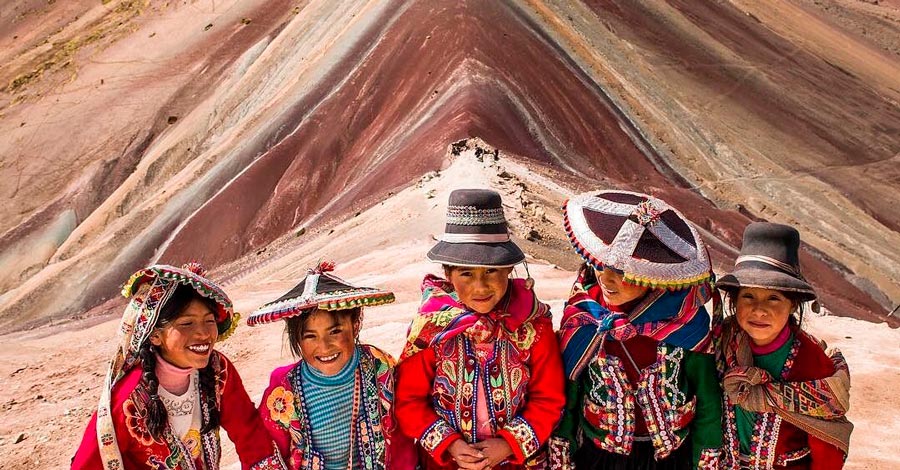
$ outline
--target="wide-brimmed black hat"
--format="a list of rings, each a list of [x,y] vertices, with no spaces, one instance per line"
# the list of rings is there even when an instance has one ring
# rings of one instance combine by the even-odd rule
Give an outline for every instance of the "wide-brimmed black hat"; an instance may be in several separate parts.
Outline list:
[[[479,189],[461,189],[451,192],[448,206],[445,233],[439,237],[439,241],[427,254],[427,260],[448,265],[477,267],[481,266],[500,267],[509,267],[525,261],[525,254],[510,238],[500,195],[493,190]]]
[[[706,282],[711,276],[711,267],[707,251],[694,227],[688,223],[682,214],[662,200],[645,194],[616,190],[608,190],[581,194],[568,200],[564,205],[564,227],[575,250],[596,270],[607,266],[622,271],[626,282],[658,288],[680,289]]]
[[[817,296],[811,285],[807,283],[800,270],[798,251],[800,243],[800,233],[793,227],[781,224],[762,222],[752,222],[744,231],[740,255],[736,260],[734,270],[717,281],[716,287],[729,292],[735,291],[741,287],[754,287],[799,293],[804,301],[814,300]]]
[[[247,325],[252,326],[272,322],[306,313],[315,309],[326,310],[345,310],[353,308],[386,304],[394,301],[394,296],[392,292],[375,288],[355,286],[331,274],[335,264],[328,262],[322,262],[315,268],[309,270],[307,276],[288,292],[276,300],[262,306],[247,318]]]

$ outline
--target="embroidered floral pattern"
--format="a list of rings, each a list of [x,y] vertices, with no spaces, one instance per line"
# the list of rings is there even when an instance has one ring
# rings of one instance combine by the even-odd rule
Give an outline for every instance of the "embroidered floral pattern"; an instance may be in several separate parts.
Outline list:
[[[476,406],[476,384],[484,389],[492,433],[508,425],[516,417],[524,403],[531,374],[527,362],[530,356],[527,350],[521,350],[512,342],[501,339],[492,342],[487,355],[490,359],[481,358],[476,348],[466,335],[460,335],[443,343],[437,351],[440,358],[436,370],[432,394],[435,410],[451,427],[460,431],[467,442],[477,441],[475,426]]]
[[[267,408],[268,408],[271,420],[280,424],[286,428],[290,426],[290,423],[295,412],[294,403],[294,397],[293,393],[284,389],[283,387],[279,386],[272,391],[266,401]]]
[[[393,395],[393,371],[391,367],[392,359],[380,350],[371,346],[361,345],[358,366],[354,381],[354,397],[359,397],[355,408],[358,414],[353,422],[351,447],[355,452],[353,459],[355,468],[366,470],[386,470],[388,462],[389,435],[384,431],[395,429],[391,418],[390,405]],[[314,448],[302,378],[298,362],[281,380],[280,384],[267,392],[263,399],[270,413],[262,419],[271,433],[283,433],[289,442],[288,468],[296,470],[321,470],[325,468],[325,461],[322,454]]]
[[[141,445],[148,446],[153,444],[154,440],[146,425],[146,413],[143,407],[139,407],[132,398],[128,398],[123,405],[123,409],[125,417],[126,425],[130,435],[138,441]]]
[[[636,391],[636,399],[640,406],[654,446],[655,459],[660,460],[668,456],[683,443],[684,433],[677,432],[687,426],[694,417],[695,399],[685,403],[685,395],[679,390],[675,382],[685,352],[680,348],[674,348],[661,344],[657,350],[657,361],[649,367],[641,371],[640,377]]]
[[[605,429],[609,432],[600,440],[595,439],[595,446],[610,452],[627,455],[631,453],[635,423],[635,398],[619,358],[607,355],[601,351],[588,368],[589,376],[595,386],[590,388],[585,396],[583,414],[587,422],[597,429]]]
[[[520,417],[514,417],[505,428],[517,441],[525,457],[528,458],[537,453],[540,447],[540,442],[531,426],[527,421]]]
[[[446,439],[455,433],[454,429],[445,421],[442,419],[438,419],[424,432],[420,439],[420,443],[425,450],[430,453],[433,454],[441,443]]]
[[[749,455],[741,454],[735,414],[735,405],[726,394],[723,401],[724,411],[722,468],[734,470],[745,468],[753,470],[768,470],[781,461],[790,462],[787,458],[803,450],[790,452],[780,456],[776,456],[776,447],[781,426],[782,418],[773,412],[765,413],[758,413],[749,447],[750,451]],[[800,341],[795,337],[780,375],[781,380],[786,380],[800,347]],[[793,456],[794,460],[805,457],[801,454],[799,457]]]
[[[275,454],[251,466],[249,470],[287,470],[287,468],[283,462],[276,447]]]

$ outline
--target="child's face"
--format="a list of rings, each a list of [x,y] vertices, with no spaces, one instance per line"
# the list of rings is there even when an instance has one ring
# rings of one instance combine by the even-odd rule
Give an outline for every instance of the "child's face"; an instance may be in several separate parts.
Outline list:
[[[194,298],[176,318],[150,335],[151,344],[157,347],[160,355],[169,363],[181,368],[190,368],[201,369],[207,366],[218,332],[215,315],[206,304]]]
[[[325,311],[315,310],[306,321],[300,340],[300,349],[304,360],[312,367],[321,373],[328,376],[335,375],[342,369],[353,356],[359,325],[354,323],[350,315],[334,315]]]
[[[761,288],[741,287],[738,292],[735,304],[735,312],[738,324],[750,337],[757,346],[764,346],[769,344],[777,338],[787,323],[794,306],[791,300],[779,291],[770,289]]]
[[[601,288],[603,298],[606,304],[612,306],[619,306],[643,297],[650,287],[635,285],[624,282],[624,273],[607,267],[602,270],[595,270],[595,274]]]
[[[448,276],[450,281],[461,302],[469,308],[479,313],[490,313],[505,295],[508,288],[508,276],[512,271],[512,267],[453,267]]]

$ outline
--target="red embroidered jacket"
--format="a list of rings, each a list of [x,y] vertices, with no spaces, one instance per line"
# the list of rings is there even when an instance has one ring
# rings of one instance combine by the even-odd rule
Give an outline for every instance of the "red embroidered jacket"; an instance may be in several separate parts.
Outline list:
[[[185,451],[191,453],[194,468],[211,470],[219,468],[220,444],[217,430],[202,435],[200,442],[191,447],[175,441],[171,428],[167,429],[163,441],[156,441],[147,433],[144,411],[148,394],[141,378],[143,369],[135,366],[113,388],[110,408],[124,465],[122,470],[147,469],[188,469],[181,460]],[[281,468],[280,459],[274,455],[274,446],[235,368],[227,358],[215,350],[211,359],[216,373],[217,390],[219,395],[220,424],[234,443],[243,468],[252,470]],[[103,470],[99,449],[96,427],[96,411],[87,426],[83,439],[72,461],[72,470]]]
[[[486,396],[492,397],[493,414],[492,419],[497,436],[506,440],[513,452],[512,465],[504,468],[527,468],[525,459],[542,460],[543,455],[535,456],[549,437],[560,418],[565,399],[561,360],[557,341],[550,322],[536,327],[537,338],[530,350],[520,351],[510,342],[498,339],[494,359],[483,370],[490,376],[486,377],[475,371],[476,358],[472,344],[464,335],[459,335],[436,347],[426,348],[398,365],[398,382],[396,406],[401,430],[409,436],[417,438],[429,456],[426,469],[456,469],[445,452],[453,441],[463,438],[465,430],[452,424],[465,421],[469,431],[474,422],[476,404],[471,397],[472,383],[477,377],[487,385]]]
[[[780,424],[777,430],[777,441],[771,446],[771,432],[761,428],[761,424],[756,424],[755,433],[762,434],[762,453],[772,456],[772,469],[809,470],[842,470],[845,457],[844,453],[833,445],[811,435],[786,421],[778,420]],[[835,374],[834,364],[817,342],[807,334],[795,329],[794,334],[799,342],[799,348],[786,376],[787,381],[806,381],[824,378]],[[732,421],[725,417],[725,446],[726,454],[734,455],[734,451],[728,448],[737,445],[737,432]],[[763,422],[774,419],[774,413],[765,413],[758,421]]]

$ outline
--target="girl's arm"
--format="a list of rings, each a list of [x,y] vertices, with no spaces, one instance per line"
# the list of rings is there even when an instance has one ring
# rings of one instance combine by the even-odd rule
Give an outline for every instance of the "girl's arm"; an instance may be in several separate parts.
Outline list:
[[[420,444],[431,456],[435,461],[442,465],[449,464],[446,452],[450,445],[463,436],[433,410],[432,403],[432,390],[435,374],[436,357],[433,348],[429,347],[398,363],[397,369],[397,387],[395,397],[395,409],[400,431],[410,438],[418,439]]]
[[[220,354],[224,367],[225,380],[220,405],[220,414],[221,424],[234,444],[243,468],[248,470],[284,468],[281,460],[260,416],[248,395],[236,370],[229,360]]]
[[[718,464],[722,439],[722,399],[723,393],[718,379],[714,355],[686,351],[683,362],[688,385],[688,392],[696,397],[696,412],[690,426],[694,467],[702,469],[707,468],[718,468]]]
[[[521,412],[499,431],[499,436],[506,440],[513,452],[511,462],[520,464],[537,452],[549,438],[551,433],[559,422],[566,402],[562,361],[557,339],[552,329],[552,325],[549,321],[536,324],[537,341],[531,346],[531,360],[529,366],[531,374],[527,387],[527,400]]]
[[[551,467],[566,470],[574,469],[574,455],[578,448],[577,435],[583,402],[583,388],[580,378],[573,380],[565,379],[565,390],[566,402],[560,422],[550,439],[549,452],[550,450]]]
[[[843,467],[845,456],[841,450],[833,445],[817,438],[809,434],[808,443],[811,454],[811,461],[810,470],[841,470]]]

